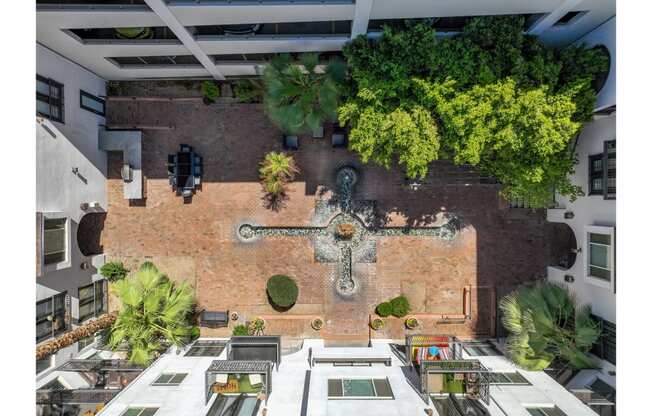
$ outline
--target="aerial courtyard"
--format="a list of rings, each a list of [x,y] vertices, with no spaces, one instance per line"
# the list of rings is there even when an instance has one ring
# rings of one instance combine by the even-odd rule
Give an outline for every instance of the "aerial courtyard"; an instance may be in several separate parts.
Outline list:
[[[174,281],[187,280],[194,288],[200,310],[238,312],[239,323],[261,316],[266,322],[265,332],[291,338],[320,337],[334,342],[359,341],[369,337],[401,339],[406,333],[403,319],[388,319],[385,329],[370,332],[368,323],[377,304],[403,293],[411,303],[411,315],[419,319],[423,333],[446,333],[461,336],[495,336],[498,299],[517,284],[545,277],[545,267],[558,261],[554,242],[565,237],[555,225],[545,222],[545,210],[512,209],[499,195],[499,184],[476,171],[444,161],[434,161],[426,178],[415,188],[400,170],[362,163],[356,154],[344,148],[333,148],[329,138],[334,126],[326,125],[324,137],[299,136],[299,150],[291,151],[301,172],[289,186],[288,197],[276,210],[267,205],[258,176],[258,165],[269,151],[282,151],[282,133],[269,120],[261,104],[232,103],[227,100],[206,106],[192,90],[175,87],[150,93],[154,96],[192,97],[174,101],[107,100],[107,126],[145,126],[142,143],[143,199],[138,201],[123,199],[122,153],[109,153],[108,209],[100,240],[108,260],[122,261],[132,269],[144,260],[151,260]],[[400,227],[406,231],[393,236],[366,235],[370,255],[352,258],[350,270],[357,287],[349,296],[342,296],[337,287],[343,264],[340,258],[321,259],[322,241],[312,236],[275,235],[247,240],[240,233],[244,224],[268,227],[326,227],[333,218],[322,211],[342,201],[336,175],[341,167],[352,167],[358,175],[351,199],[367,207],[365,227],[375,230]],[[191,198],[184,199],[173,191],[166,173],[167,156],[176,152],[185,143],[203,158],[202,183]],[[289,310],[280,312],[271,307],[265,288],[268,278],[279,273],[293,277],[299,288],[297,303]],[[408,230],[442,227],[455,218],[456,232],[447,238]],[[234,322],[227,328],[202,328],[202,336],[230,335]],[[322,318],[325,324],[319,333],[310,327],[312,318]]]

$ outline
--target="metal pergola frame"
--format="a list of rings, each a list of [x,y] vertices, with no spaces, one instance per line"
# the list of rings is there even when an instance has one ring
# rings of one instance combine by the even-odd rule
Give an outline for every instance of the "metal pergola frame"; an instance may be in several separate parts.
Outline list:
[[[217,374],[265,374],[266,378],[261,391],[265,393],[268,398],[272,391],[272,370],[274,363],[270,361],[254,361],[232,360],[214,360],[205,373],[205,397],[207,404],[213,394],[212,389]]]
[[[431,394],[428,390],[428,374],[445,374],[449,373],[475,375],[477,378],[477,385],[478,389],[477,398],[479,398],[487,404],[489,404],[489,388],[490,384],[487,376],[488,370],[479,360],[471,359],[461,359],[457,360],[421,361],[419,368],[422,394]],[[476,396],[469,394],[470,398]]]
[[[236,348],[240,346],[266,346],[264,347],[274,346],[276,350],[276,358],[273,362],[276,366],[277,372],[281,362],[281,336],[232,336],[227,346],[227,356],[229,360],[234,360],[234,355],[233,348]],[[264,359],[260,359],[260,361],[265,361]]]

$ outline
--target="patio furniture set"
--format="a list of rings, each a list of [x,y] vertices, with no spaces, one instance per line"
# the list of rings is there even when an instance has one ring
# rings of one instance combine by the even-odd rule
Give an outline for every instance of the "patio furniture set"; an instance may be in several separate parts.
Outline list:
[[[331,135],[331,146],[334,148],[346,148],[348,145],[348,137],[346,131],[343,129],[335,127]],[[295,151],[299,149],[299,136],[295,135],[284,135],[282,141],[284,151],[285,150]],[[312,133],[313,138],[319,140],[324,139],[324,128],[322,127]]]
[[[179,152],[168,155],[167,167],[167,171],[170,184],[177,193],[185,198],[190,198],[195,190],[201,185],[201,179],[203,172],[203,158],[196,153],[191,146],[181,143]]]

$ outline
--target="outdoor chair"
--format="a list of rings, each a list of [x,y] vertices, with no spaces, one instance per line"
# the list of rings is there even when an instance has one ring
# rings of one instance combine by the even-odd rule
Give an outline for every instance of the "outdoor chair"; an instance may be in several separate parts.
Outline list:
[[[219,386],[226,386],[228,383],[228,374],[216,374],[215,379],[215,384]]]
[[[192,197],[192,190],[190,189],[184,189],[181,194],[183,198],[188,198]]]
[[[121,171],[121,176],[124,182],[131,182],[133,178],[132,174],[132,170],[131,166],[127,163],[125,163],[122,168]]]
[[[229,320],[229,315],[228,311],[207,311],[205,310],[201,312],[200,319],[200,325],[208,327],[218,328],[223,327],[227,327]]]
[[[318,139],[323,138],[324,136],[324,128],[325,127],[321,126],[314,130],[313,131],[313,138]]]
[[[180,147],[180,152],[184,153],[188,153],[192,151],[192,147],[186,144],[181,144]]]
[[[201,178],[199,176],[195,176],[194,179],[194,184],[195,186],[199,186],[201,183]]]
[[[332,146],[332,147],[337,148],[346,148],[348,145],[348,138],[345,131],[334,131],[331,138]]]
[[[286,150],[298,150],[299,145],[297,136],[289,135],[284,135],[283,138],[283,148]]]
[[[249,380],[251,387],[255,388],[260,387],[261,387],[263,383],[262,378],[260,374],[249,374]]]

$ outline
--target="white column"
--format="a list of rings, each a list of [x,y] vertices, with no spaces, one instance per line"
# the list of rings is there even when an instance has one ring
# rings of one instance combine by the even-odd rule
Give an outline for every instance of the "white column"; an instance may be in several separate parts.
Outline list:
[[[169,9],[163,0],[144,0],[147,4],[163,21],[182,43],[209,72],[216,80],[225,80],[224,76],[218,69],[211,58],[201,49],[193,37],[189,32],[184,25],[182,25]]]
[[[582,0],[565,0],[556,8],[535,22],[529,30],[528,34],[537,36],[549,29],[562,17],[567,13],[573,10],[576,6],[582,2]]]
[[[373,5],[373,0],[356,0],[355,5],[354,18],[353,18],[351,34],[352,39],[356,37],[361,34],[366,34],[371,10]]]

